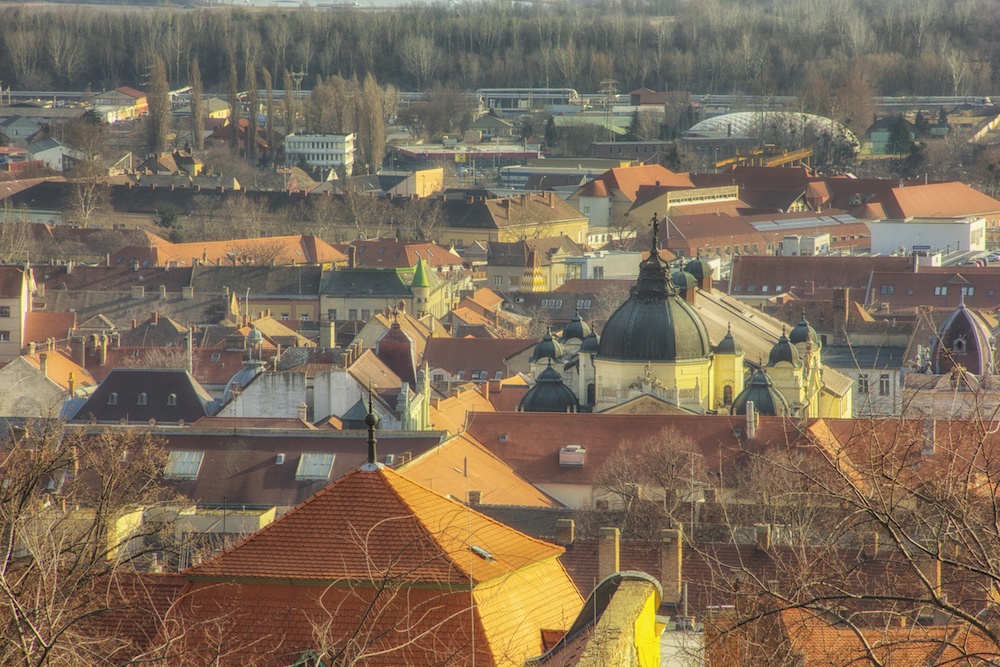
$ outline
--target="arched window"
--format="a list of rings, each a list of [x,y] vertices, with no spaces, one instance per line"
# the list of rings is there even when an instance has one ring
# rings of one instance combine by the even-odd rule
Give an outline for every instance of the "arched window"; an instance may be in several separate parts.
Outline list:
[[[137,404],[138,405],[147,405],[147,394],[144,392],[138,395]]]
[[[117,405],[118,403],[118,394],[115,392],[113,392],[109,394],[108,401],[108,405]]]
[[[967,350],[966,349],[966,341],[964,337],[958,337],[953,341],[952,352],[956,354],[965,354]]]
[[[594,405],[596,402],[596,388],[594,383],[589,383],[587,386],[587,405]]]
[[[733,386],[728,384],[723,387],[723,405],[731,405],[733,401]]]
[[[167,400],[167,405],[170,406],[176,406],[177,404],[177,398],[176,394],[172,393],[168,395]]]

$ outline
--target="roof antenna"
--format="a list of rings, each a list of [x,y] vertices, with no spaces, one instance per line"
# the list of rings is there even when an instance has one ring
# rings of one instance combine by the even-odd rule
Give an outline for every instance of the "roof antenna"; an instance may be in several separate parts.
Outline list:
[[[371,471],[378,470],[381,466],[377,462],[377,457],[376,446],[377,440],[375,434],[375,430],[379,422],[379,417],[373,410],[372,392],[370,382],[369,384],[368,411],[364,421],[368,429],[368,457],[365,463],[360,468],[365,471]]]

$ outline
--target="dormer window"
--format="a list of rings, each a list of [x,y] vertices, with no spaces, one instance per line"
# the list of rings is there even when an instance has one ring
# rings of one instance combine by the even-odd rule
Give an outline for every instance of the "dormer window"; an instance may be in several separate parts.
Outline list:
[[[964,337],[958,337],[953,341],[952,348],[952,352],[955,354],[965,354],[967,351],[967,346],[966,341]]]
[[[172,393],[168,395],[167,400],[167,405],[170,406],[176,406],[177,404],[177,395],[174,393]]]
[[[107,405],[118,405],[118,394],[115,392],[109,393]]]
[[[147,394],[144,392],[138,395],[137,401],[137,405],[141,405],[142,406],[147,405]]]

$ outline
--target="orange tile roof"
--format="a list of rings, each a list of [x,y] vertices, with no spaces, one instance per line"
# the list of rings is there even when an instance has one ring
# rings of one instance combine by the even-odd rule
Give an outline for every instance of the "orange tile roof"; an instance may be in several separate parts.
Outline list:
[[[53,338],[58,341],[68,339],[69,330],[76,326],[76,313],[70,313],[36,311],[26,313],[23,339],[23,343],[34,342],[43,342],[49,338]]]
[[[473,295],[472,300],[484,307],[491,310],[495,310],[505,301],[504,297],[490,289],[486,288],[476,289]]]
[[[330,582],[341,580],[368,581],[374,569],[389,568],[401,582],[446,585],[473,585],[509,575],[512,571],[560,555],[562,548],[531,538],[430,490],[384,467],[373,471],[358,470],[349,473],[251,537],[210,560],[183,572],[192,580],[221,577],[242,580],[264,580]],[[481,558],[470,551],[475,545],[492,554],[492,560]]]
[[[894,188],[884,204],[888,214],[893,218],[928,217],[954,217],[993,214],[994,219],[1000,211],[1000,201],[976,190],[970,186],[957,182],[935,183]]]
[[[493,404],[479,391],[471,390],[463,391],[442,400],[433,402],[430,408],[431,425],[434,430],[442,430],[452,434],[460,433],[464,429],[468,412],[494,412]]]
[[[37,352],[31,355],[24,355],[24,359],[37,369],[41,368],[40,356],[46,354],[46,377],[63,389],[69,389],[69,375],[73,374],[76,388],[96,385],[97,383],[88,371],[74,362],[60,351],[49,351],[47,352]]]
[[[347,260],[347,256],[321,239],[307,235],[295,235],[215,241],[194,242],[175,244],[150,234],[149,241],[151,246],[149,259],[160,265],[171,262],[186,266],[191,265],[193,259],[210,264],[233,265],[235,258],[243,256],[252,257],[257,254],[268,257],[268,261],[276,264],[307,263],[341,263]],[[137,249],[132,247],[132,257]]]
[[[460,434],[429,450],[398,470],[400,474],[414,481],[425,485],[440,493],[468,502],[467,494],[471,490],[480,491],[482,504],[546,507],[557,507],[562,505],[536,488],[514,472],[510,467],[474,439],[466,434]]]
[[[630,201],[634,201],[637,197],[640,186],[645,185],[676,186],[689,188],[694,186],[689,175],[676,173],[664,167],[657,165],[642,165],[644,166],[613,168],[598,177],[606,186],[610,190],[617,190]]]
[[[354,652],[346,661],[382,666],[405,664],[422,667],[474,664],[519,667],[527,657],[541,653],[541,629],[566,628],[583,602],[557,557],[564,549],[529,537],[413,482],[387,468],[352,472],[238,545],[183,573],[192,582],[166,622],[168,627],[186,628],[176,647],[178,659],[191,664],[211,654],[213,661],[224,666],[244,664],[247,657],[261,658],[265,664],[290,664],[306,650],[335,650],[349,645]],[[487,559],[471,551],[472,546],[485,550]]]
[[[392,239],[379,239],[367,241],[354,241],[350,244],[357,249],[356,261],[358,267],[397,268],[412,268],[421,260],[426,261],[430,267],[461,267],[463,259],[445,247],[430,242],[402,242]]]

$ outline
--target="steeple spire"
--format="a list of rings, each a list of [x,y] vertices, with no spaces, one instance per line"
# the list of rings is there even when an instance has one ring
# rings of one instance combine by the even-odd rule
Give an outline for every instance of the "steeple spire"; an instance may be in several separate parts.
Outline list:
[[[379,422],[379,418],[373,409],[372,390],[369,384],[368,411],[364,421],[368,429],[368,456],[366,462],[362,465],[361,469],[367,471],[377,470],[380,466],[377,461],[377,452],[376,448],[377,440],[375,434],[375,430]]]

